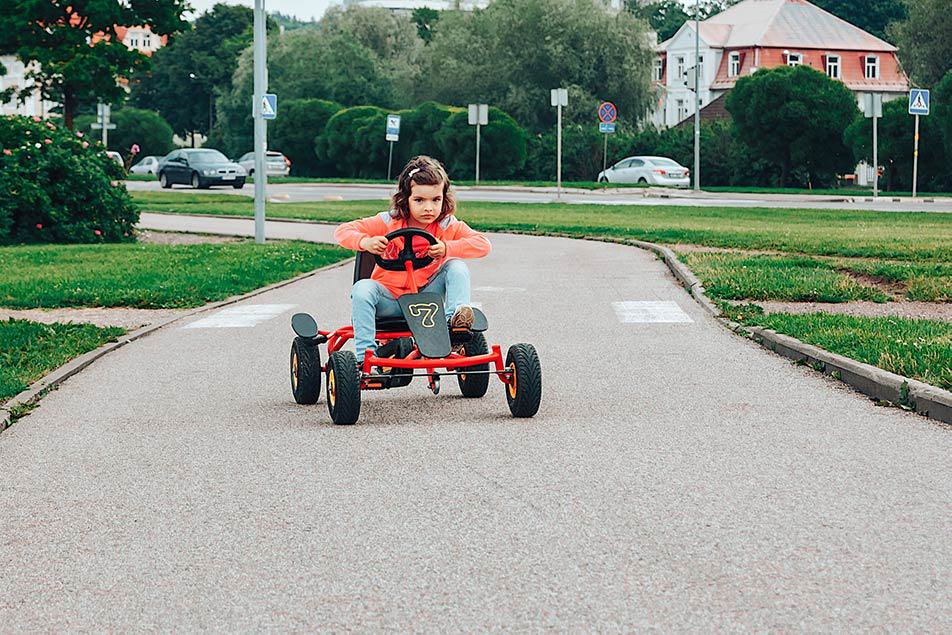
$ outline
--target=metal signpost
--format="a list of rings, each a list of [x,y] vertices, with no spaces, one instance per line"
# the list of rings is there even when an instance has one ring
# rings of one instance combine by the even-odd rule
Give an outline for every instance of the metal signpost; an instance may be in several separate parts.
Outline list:
[[[254,93],[253,97],[255,172],[254,186],[255,200],[254,204],[255,214],[255,241],[259,244],[265,243],[265,204],[267,179],[266,172],[267,123],[265,110],[272,104],[266,100],[267,85],[266,58],[265,0],[255,0],[253,29],[254,33]],[[276,99],[273,105],[276,109]],[[273,118],[274,112],[268,118]]]
[[[872,93],[865,96],[865,106],[864,110],[865,118],[873,118],[873,166],[874,170],[873,181],[873,196],[878,197],[878,178],[879,174],[878,157],[878,118],[882,117],[882,95],[877,93]]]
[[[561,182],[562,136],[562,108],[567,106],[567,89],[561,88],[551,89],[550,93],[551,105],[557,108],[557,198],[561,199]]]
[[[475,177],[476,184],[478,184],[480,179],[480,127],[488,124],[488,104],[468,104],[468,124],[476,126],[476,154]]]
[[[694,191],[700,192],[700,111],[701,107],[700,86],[700,65],[699,44],[700,0],[696,2],[695,19],[695,56],[694,79],[695,105],[694,156]]]
[[[601,104],[598,109],[599,127],[599,132],[604,134],[603,165],[603,174],[607,169],[607,151],[608,135],[615,132],[617,115],[617,107],[611,102],[606,101]]]
[[[919,148],[919,115],[928,116],[930,112],[930,94],[929,90],[921,89],[911,89],[909,97],[909,107],[908,112],[915,116],[914,149],[913,182],[912,180],[912,195],[915,199],[917,192],[917,176]]]
[[[108,130],[115,129],[117,125],[110,123],[111,109],[110,104],[98,103],[97,108],[97,122],[90,125],[92,129],[102,129],[102,143],[104,147],[108,149]]]
[[[390,144],[388,163],[387,181],[389,181],[391,177],[393,148],[394,142],[398,141],[400,124],[401,117],[399,115],[391,114],[387,116],[386,127],[386,139]]]

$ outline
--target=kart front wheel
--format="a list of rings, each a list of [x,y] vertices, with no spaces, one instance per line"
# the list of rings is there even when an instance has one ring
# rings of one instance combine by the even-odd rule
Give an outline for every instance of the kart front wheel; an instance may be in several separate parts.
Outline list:
[[[542,389],[542,378],[541,365],[536,351],[532,345],[521,343],[510,347],[506,359],[506,366],[511,375],[505,387],[508,405],[513,416],[519,418],[527,418],[535,415],[540,406]]]
[[[360,414],[361,399],[360,390],[360,374],[354,353],[350,351],[336,351],[330,355],[327,363],[326,380],[326,392],[328,409],[333,423],[340,425],[348,425],[356,423]]]
[[[292,344],[290,355],[290,368],[292,392],[296,403],[309,405],[317,403],[321,389],[321,366],[320,351],[317,344],[300,337],[296,337]]]
[[[468,370],[477,371],[489,371],[489,364],[482,364],[458,369],[460,373],[457,377],[460,390],[463,396],[467,398],[479,398],[484,396],[488,390],[489,380],[488,372],[472,374],[464,372]],[[466,356],[485,355],[489,353],[489,349],[484,334],[480,332],[475,332],[469,341],[464,343],[464,349]]]

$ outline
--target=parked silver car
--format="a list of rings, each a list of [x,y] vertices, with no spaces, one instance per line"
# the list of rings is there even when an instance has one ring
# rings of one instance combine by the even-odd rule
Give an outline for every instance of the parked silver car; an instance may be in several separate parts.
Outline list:
[[[107,151],[106,153],[109,158],[113,159],[116,163],[122,167],[125,166],[123,157],[119,152],[115,151]]]
[[[274,151],[266,151],[266,174],[269,176],[288,176],[290,171],[291,162],[282,153]],[[243,167],[249,176],[253,175],[255,170],[255,159],[254,152],[248,152],[241,156],[236,162]]]
[[[673,187],[690,187],[689,169],[669,158],[652,156],[635,156],[623,159],[598,175],[598,182],[623,183],[635,183]]]
[[[153,156],[144,157],[130,168],[129,172],[133,174],[156,174],[159,163],[161,157]]]

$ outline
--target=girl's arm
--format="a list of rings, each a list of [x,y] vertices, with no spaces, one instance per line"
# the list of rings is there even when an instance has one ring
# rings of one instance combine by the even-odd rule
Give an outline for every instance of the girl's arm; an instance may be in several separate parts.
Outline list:
[[[455,219],[448,227],[443,240],[446,247],[446,257],[465,258],[479,258],[488,255],[491,250],[491,244],[485,235],[472,229],[465,222]]]
[[[334,238],[342,247],[358,251],[360,250],[360,243],[363,238],[386,235],[388,232],[388,224],[379,214],[372,217],[359,219],[341,224],[335,231]]]

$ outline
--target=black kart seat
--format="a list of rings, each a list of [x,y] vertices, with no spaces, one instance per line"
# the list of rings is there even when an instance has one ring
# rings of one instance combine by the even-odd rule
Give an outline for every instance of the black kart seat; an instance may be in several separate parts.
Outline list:
[[[377,331],[408,331],[411,329],[403,317],[378,317],[376,320],[376,327]]]

